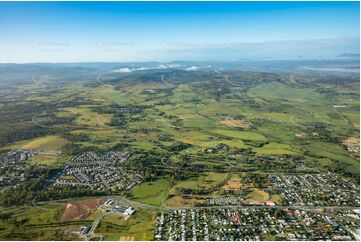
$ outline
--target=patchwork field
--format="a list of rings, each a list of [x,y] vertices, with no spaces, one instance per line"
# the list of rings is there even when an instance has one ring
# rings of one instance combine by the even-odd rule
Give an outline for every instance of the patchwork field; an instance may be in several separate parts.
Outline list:
[[[36,81],[30,81],[34,71],[27,65],[12,66],[18,71],[11,80],[4,79],[0,93],[0,135],[1,187],[2,207],[9,206],[0,212],[0,240],[51,240],[55,238],[62,240],[79,239],[80,226],[90,225],[105,212],[109,214],[102,218],[95,232],[106,240],[123,241],[153,240],[157,211],[167,211],[172,208],[187,208],[233,204],[260,204],[266,201],[273,201],[284,206],[286,200],[270,188],[269,174],[336,174],[353,181],[358,181],[360,169],[359,156],[359,76],[349,74],[333,75],[318,74],[297,69],[297,78],[287,72],[273,71],[242,71],[235,67],[222,69],[217,67],[201,68],[196,71],[187,71],[182,68],[152,68],[124,73],[114,71],[120,64],[89,63],[86,67],[71,64],[60,67],[45,64],[37,68]],[[66,182],[74,182],[75,173],[60,177],[63,183],[55,189],[50,183],[65,166],[65,162],[72,157],[90,151],[100,154],[112,155],[108,151],[127,152],[127,158],[113,166],[138,184],[131,188],[119,186],[101,187],[97,189],[79,188]],[[128,202],[127,206],[135,206],[137,212],[127,219],[118,214],[109,212],[110,207],[104,206],[98,209],[102,201],[96,196],[109,196]],[[26,150],[51,151],[55,154],[28,156],[20,152]],[[99,180],[98,174],[89,174],[91,182]],[[79,173],[88,173],[79,167]],[[88,199],[82,196],[95,196]],[[115,177],[104,177],[109,180]]]

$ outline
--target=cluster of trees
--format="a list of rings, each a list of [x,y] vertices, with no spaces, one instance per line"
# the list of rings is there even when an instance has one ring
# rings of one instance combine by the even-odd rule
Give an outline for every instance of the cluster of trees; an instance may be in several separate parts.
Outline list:
[[[51,170],[47,168],[43,167],[30,167],[25,173],[25,181],[21,183],[14,187],[9,188],[4,190],[0,196],[0,205],[8,207],[6,206],[22,205],[26,204],[31,205],[34,200],[39,201],[44,201],[60,199],[72,197],[83,196],[92,196],[105,195],[109,193],[106,191],[102,191],[94,190],[87,188],[75,188],[67,186],[63,187],[47,187],[49,179],[51,178],[56,170]]]
[[[46,190],[39,191],[37,194],[35,199],[38,201],[42,201],[55,200],[69,198],[73,197],[88,196],[100,196],[109,194],[109,192],[101,190],[94,190],[89,188],[83,187],[76,187],[76,188],[68,186],[63,186],[65,187],[52,187]]]
[[[17,141],[30,139],[54,133],[54,129],[49,129],[35,125],[31,123],[26,123],[28,124],[23,124],[23,125],[13,129],[5,130],[0,131],[0,146],[3,146],[9,143]]]
[[[190,194],[195,195],[205,195],[209,194],[214,191],[223,186],[227,183],[228,179],[228,177],[221,182],[217,184],[213,185],[209,187],[205,187],[193,188],[183,188],[177,187],[176,189],[176,193],[182,195],[182,196],[186,196]]]
[[[22,183],[18,184],[17,186],[5,189],[1,195],[0,203],[4,206],[11,206],[16,205],[31,204],[32,201],[36,196],[43,188],[45,183],[49,177],[50,171],[45,169],[41,169],[37,168],[39,169],[33,171],[29,177],[25,176],[26,180]]]
[[[150,106],[142,105],[128,105],[124,106],[115,104],[112,105],[107,107],[93,107],[92,110],[93,111],[98,113],[113,114],[111,120],[108,124],[108,125],[118,127],[126,127],[129,123],[139,121],[143,119],[145,115],[144,110]]]
[[[327,127],[326,124],[318,122],[311,122],[305,124],[306,128],[306,133],[311,134],[318,134],[310,136],[310,139],[313,140],[318,140],[326,142],[334,143],[339,144],[337,143],[341,143],[340,137],[335,136]]]

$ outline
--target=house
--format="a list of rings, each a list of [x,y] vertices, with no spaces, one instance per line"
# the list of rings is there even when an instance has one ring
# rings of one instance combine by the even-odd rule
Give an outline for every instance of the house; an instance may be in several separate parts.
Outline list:
[[[127,216],[128,216],[132,215],[135,211],[134,208],[130,207],[128,207],[124,212],[123,214]]]

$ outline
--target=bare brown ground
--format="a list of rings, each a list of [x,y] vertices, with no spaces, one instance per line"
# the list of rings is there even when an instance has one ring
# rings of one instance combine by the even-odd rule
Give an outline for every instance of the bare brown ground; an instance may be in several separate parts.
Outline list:
[[[220,121],[220,123],[226,125],[226,126],[234,128],[234,127],[249,128],[251,124],[249,121],[241,120],[222,120],[224,121]]]
[[[183,198],[180,196],[173,196],[166,201],[166,205],[170,207],[178,207],[176,208],[182,207],[187,208],[191,207],[194,207],[196,202],[202,200],[192,199]]]
[[[306,134],[302,132],[303,133],[296,133],[295,136],[301,138],[305,137],[306,135]]]
[[[231,179],[222,187],[226,190],[234,190],[239,191],[242,185],[242,183],[241,183],[239,178],[233,178]]]
[[[93,212],[94,212],[95,207],[96,209],[100,203],[100,199],[86,199],[88,200],[75,201],[67,202],[66,205],[65,209],[60,219],[61,222],[70,221],[75,221],[83,219],[87,217]]]
[[[349,138],[345,140],[342,142],[344,145],[351,146],[358,146],[360,143],[360,139],[358,138],[353,137],[349,137]]]

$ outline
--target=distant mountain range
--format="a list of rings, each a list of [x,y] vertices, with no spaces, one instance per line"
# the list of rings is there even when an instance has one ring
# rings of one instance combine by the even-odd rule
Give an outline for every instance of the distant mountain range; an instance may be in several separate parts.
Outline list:
[[[360,54],[358,53],[344,53],[340,55],[337,57],[341,57],[354,58],[359,58],[360,56]]]

